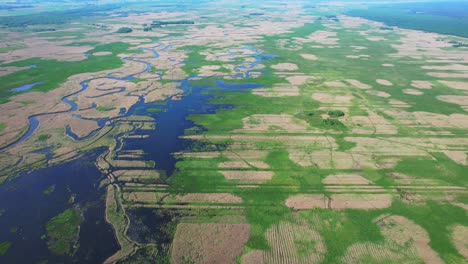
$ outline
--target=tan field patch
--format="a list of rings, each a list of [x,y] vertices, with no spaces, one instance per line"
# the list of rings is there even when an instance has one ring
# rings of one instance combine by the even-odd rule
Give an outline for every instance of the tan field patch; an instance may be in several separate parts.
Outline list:
[[[422,91],[414,89],[405,89],[404,88],[403,93],[411,95],[422,95],[423,93]]]
[[[459,90],[463,90],[468,91],[468,82],[450,81],[439,80],[439,82],[451,88]]]
[[[27,67],[20,67],[12,66],[8,66],[6,67],[0,67],[0,77],[3,76],[11,74],[15,72],[25,70],[29,68]]]
[[[96,52],[91,55],[95,56],[99,56],[112,55],[112,52],[109,52],[104,51],[100,52]]]
[[[336,87],[346,87],[346,84],[342,83],[344,82],[338,81],[330,81],[323,83],[327,86]]]
[[[171,263],[184,263],[188,262],[193,263],[236,263],[236,257],[241,254],[244,244],[248,241],[250,234],[250,226],[246,224],[217,224],[213,223],[207,224],[202,224],[180,223],[177,227],[172,247],[171,258]]]
[[[412,106],[406,102],[394,99],[390,99],[389,102],[393,107],[406,108],[407,108]]]
[[[264,264],[265,262],[265,255],[264,251],[260,250],[253,250],[243,256],[241,260],[241,264]]]
[[[269,88],[261,88],[252,90],[253,94],[262,96],[267,97],[274,97],[293,96],[297,96],[301,93],[298,87],[294,85],[284,85],[280,84],[278,85],[274,85],[273,87]]]
[[[432,89],[433,84],[432,83],[432,82],[420,80],[414,80],[411,82],[411,86],[412,86],[419,89]]]
[[[468,71],[468,66],[460,64],[450,64],[452,65],[448,65],[436,66],[435,65],[429,66],[422,66],[423,69],[432,70],[451,71]]]
[[[384,236],[389,240],[397,243],[403,246],[408,246],[408,243],[415,247],[418,254],[426,263],[433,263],[435,264],[444,263],[433,249],[429,246],[430,239],[426,230],[405,217],[397,215],[386,215],[376,219],[377,226],[378,224]]]
[[[392,263],[396,262],[407,263],[419,263],[421,259],[417,258],[417,254],[413,248],[403,247],[396,247],[395,245],[381,244],[367,242],[363,243],[358,243],[354,244],[348,248],[342,259],[343,263],[350,264],[373,263]]]
[[[351,102],[354,98],[354,96],[350,95],[341,95],[326,93],[315,93],[312,95],[312,99],[322,103],[335,104],[350,104]]]
[[[284,114],[276,115],[270,114],[272,115],[263,114],[265,115],[257,114],[243,119],[243,128],[235,130],[234,132],[242,133],[251,132],[264,132],[268,131],[289,132],[293,133],[296,132],[304,132],[308,130],[308,124],[303,120],[298,119],[290,115]]]
[[[389,63],[385,64],[382,64],[383,67],[393,67],[396,65],[392,64],[387,64]]]
[[[328,197],[322,194],[310,194],[294,195],[288,198],[285,203],[289,207],[295,209],[302,209],[325,208],[333,209],[337,210],[346,209],[381,209],[391,207],[393,197],[389,194],[352,194],[340,193],[338,194],[333,194]]]
[[[239,171],[233,170],[229,170],[227,171],[220,171],[221,175],[222,173],[226,179],[230,180],[234,180],[247,183],[263,183],[267,181],[271,180],[274,174],[272,171],[249,171],[237,170]]]
[[[291,76],[286,78],[286,79],[290,84],[299,86],[305,84],[308,80],[312,78],[313,77],[301,75],[297,75],[295,76]]]
[[[123,199],[127,201],[135,202],[152,203],[156,203],[160,201],[166,196],[168,195],[167,193],[163,193],[151,191],[145,192],[135,191],[131,191],[133,192],[123,192]]]
[[[154,170],[121,170],[113,172],[114,176],[120,181],[137,181],[144,180],[142,181],[149,180],[156,180],[160,178],[160,176],[158,172]]]
[[[325,184],[332,184],[353,185],[358,184],[363,185],[372,184],[372,182],[362,176],[358,174],[335,174],[337,175],[332,175],[328,176],[324,179],[321,181]]]
[[[298,70],[298,66],[296,64],[290,63],[278,63],[280,64],[273,65],[270,67],[277,70],[281,70],[292,71]]]
[[[455,162],[461,165],[468,166],[468,152],[462,151],[451,151],[447,150],[442,152]]]
[[[267,169],[271,167],[266,163],[261,161],[247,161],[241,160],[243,161],[232,161],[224,162],[220,163],[218,167],[221,168],[237,168],[241,169],[252,168]]]
[[[464,106],[465,110],[467,110],[468,112],[468,96],[456,95],[440,95],[436,97],[436,98],[442,101],[450,103],[457,104],[461,106]]]
[[[351,79],[346,79],[346,83],[347,82],[351,85],[361,89],[371,89],[372,87],[372,86],[361,82],[357,80]]]
[[[384,98],[388,98],[392,96],[388,93],[381,91],[371,90],[367,90],[366,92],[371,95],[373,95]]]
[[[189,202],[189,203],[193,202],[197,203],[198,202],[219,203],[241,203],[243,202],[242,198],[239,197],[232,194],[226,193],[191,193],[189,194],[176,196],[176,200],[179,202]]]
[[[285,222],[275,225],[268,229],[265,235],[270,245],[271,249],[265,252],[265,262],[277,264],[284,263],[319,263],[323,259],[326,252],[326,248],[322,238],[318,232],[305,223],[300,224],[296,224]]]
[[[468,226],[458,225],[452,228],[452,236],[453,242],[459,253],[465,257],[468,258]]]
[[[303,59],[312,60],[316,60],[318,59],[316,55],[310,54],[301,54],[301,57],[305,58]]]
[[[289,158],[294,162],[301,166],[316,166],[323,169],[361,169],[365,167],[377,168],[376,162],[372,159],[371,155],[365,155],[360,153],[368,153],[364,152],[351,153],[326,150],[315,151],[313,152],[308,152],[297,150],[291,150],[290,153]]]
[[[392,124],[383,117],[372,111],[368,111],[368,116],[351,116],[351,120],[354,127],[351,133],[358,134],[398,134],[398,128]]]
[[[376,79],[376,82],[381,85],[388,86],[393,86],[393,82],[392,84],[390,81],[382,79]]]

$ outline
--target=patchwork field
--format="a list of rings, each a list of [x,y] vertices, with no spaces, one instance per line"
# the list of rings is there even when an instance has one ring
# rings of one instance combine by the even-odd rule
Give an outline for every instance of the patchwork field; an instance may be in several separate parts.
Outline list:
[[[0,123],[0,180],[6,180],[17,172],[55,166],[100,149],[95,165],[106,178],[100,184],[105,194],[105,221],[111,226],[120,249],[102,258],[107,263],[465,263],[468,255],[468,51],[466,38],[408,29],[347,15],[351,7],[342,4],[277,1],[255,2],[216,1],[184,8],[168,4],[162,11],[142,11],[133,4],[111,11],[89,23],[79,21],[47,34],[34,32],[15,33],[2,28],[5,52],[0,53],[1,110]],[[62,242],[55,227],[47,237],[52,250],[79,259],[76,230]],[[11,244],[0,237],[0,243],[6,254]],[[11,89],[34,83],[30,89],[16,92]],[[115,33],[124,27],[131,27],[131,33]],[[75,225],[84,222],[73,215]],[[156,7],[145,2],[147,9]]]

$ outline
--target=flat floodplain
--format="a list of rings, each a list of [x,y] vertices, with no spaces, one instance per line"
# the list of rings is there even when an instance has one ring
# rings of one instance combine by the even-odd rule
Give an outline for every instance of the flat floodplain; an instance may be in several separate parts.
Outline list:
[[[245,1],[149,2],[104,5],[92,13],[83,7],[62,6],[51,11],[57,19],[43,22],[42,6],[13,8],[11,19],[1,18],[0,68],[0,180],[4,182],[0,189],[0,261],[45,261],[125,263],[464,263],[468,257],[468,45],[463,4],[403,4],[381,5],[314,3],[303,1]],[[20,211],[7,201],[23,198],[30,187],[34,203],[22,209],[25,214],[36,210],[34,227],[16,219],[14,213]],[[19,252],[35,247],[27,258]],[[25,20],[30,11],[37,14]]]

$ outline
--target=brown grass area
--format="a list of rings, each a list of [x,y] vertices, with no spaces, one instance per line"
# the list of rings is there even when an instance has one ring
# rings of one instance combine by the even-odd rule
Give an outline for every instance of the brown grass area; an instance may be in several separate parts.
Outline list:
[[[290,208],[297,209],[302,209],[323,208],[328,208],[329,200],[324,194],[298,194],[300,195],[295,195],[291,196],[285,201],[285,205]]]
[[[286,79],[290,84],[299,86],[305,84],[308,80],[312,78],[313,77],[302,75],[294,75],[296,76],[291,76],[286,78]]]
[[[342,83],[344,82],[338,81],[330,81],[323,83],[327,86],[334,87],[346,87],[346,84]]]
[[[323,259],[326,252],[326,248],[322,238],[318,232],[305,223],[299,224],[295,224],[287,222],[283,222],[272,226],[266,233],[266,237],[270,245],[271,249],[265,252],[265,263],[287,263],[291,264],[302,263],[319,263]]]
[[[298,66],[296,64],[290,63],[281,63],[273,65],[270,67],[276,70],[280,70],[283,71],[283,70],[288,71],[293,71],[298,70]]]
[[[251,90],[253,94],[262,96],[267,97],[274,97],[293,96],[297,96],[300,94],[300,90],[297,86],[291,85],[278,84],[270,88],[263,88]]]
[[[350,104],[351,102],[355,97],[352,95],[343,95],[327,93],[319,92],[320,93],[315,93],[312,95],[312,99],[319,102],[323,103],[332,104]]]
[[[351,120],[354,127],[351,133],[358,134],[398,134],[398,128],[392,124],[383,117],[372,111],[368,111],[368,116],[351,116]]]
[[[415,247],[418,254],[426,263],[435,264],[443,263],[443,262],[435,251],[429,246],[430,238],[426,231],[421,227],[405,217],[397,215],[385,215],[376,219],[377,226],[379,225],[384,236],[389,240],[403,246],[407,246],[410,244]]]
[[[311,60],[316,60],[318,59],[316,55],[312,54],[300,54],[302,58],[303,57],[304,59]]]
[[[324,179],[321,181],[325,184],[338,184],[347,185],[345,184],[353,185],[358,184],[363,185],[372,184],[372,182],[362,176],[358,174],[334,174],[336,175],[332,175],[328,176]]]
[[[131,192],[123,192],[123,199],[126,201],[136,202],[151,203],[156,203],[160,201],[166,196],[167,196],[167,193],[164,193],[152,191],[143,192],[141,191],[133,191]]]
[[[405,89],[404,88],[403,93],[411,95],[420,95],[425,94],[422,91],[414,89]]]
[[[414,80],[411,82],[411,86],[412,86],[419,89],[432,89],[433,84],[432,83],[432,82],[420,80]]]
[[[155,170],[120,170],[113,172],[113,173],[119,181],[127,181],[152,180],[156,180],[160,178],[160,173]]]
[[[243,119],[243,128],[233,131],[238,133],[255,132],[269,132],[276,131],[281,132],[298,133],[307,132],[309,125],[303,120],[298,119],[290,115],[284,114],[277,115],[269,114],[256,114]]]
[[[346,79],[345,81],[349,83],[349,84],[358,88],[366,90],[367,89],[371,89],[372,87],[372,86],[361,82],[357,80],[351,79]]]
[[[236,257],[241,254],[244,244],[248,241],[250,234],[250,226],[246,224],[224,224],[218,223],[200,224],[180,223],[177,228],[172,246],[171,259],[171,263],[236,263]]]
[[[265,262],[265,255],[264,251],[260,250],[253,250],[243,256],[240,263],[243,264],[264,264]]]
[[[440,80],[438,81],[448,87],[458,90],[463,90],[468,91],[468,82],[452,81],[448,81]]]
[[[218,167],[221,168],[236,169],[234,168],[241,169],[256,168],[263,169],[267,169],[271,167],[266,163],[261,161],[246,161],[242,160],[240,161],[232,161],[224,162],[220,163]]]
[[[392,96],[388,93],[382,91],[372,90],[367,90],[366,92],[371,95],[374,95],[379,97],[386,98],[390,97]]]
[[[392,84],[390,81],[383,79],[376,79],[376,82],[381,85],[388,86],[393,86],[393,82]]]
[[[179,202],[197,203],[198,202],[219,203],[241,203],[243,202],[242,198],[239,197],[229,193],[189,193],[191,194],[179,195],[176,196],[176,200]]]
[[[453,151],[447,150],[442,152],[455,162],[461,165],[468,166],[468,152],[466,151]]]
[[[220,171],[220,172],[226,179],[239,181],[245,183],[263,183],[267,181],[271,180],[274,174],[272,171],[256,171],[234,170],[229,170],[227,171]]]
[[[463,256],[467,258],[468,258],[468,226],[458,225],[453,227],[452,232],[452,236],[453,242],[459,253]]]
[[[349,247],[344,255],[342,259],[343,263],[350,264],[373,263],[392,263],[396,262],[407,263],[420,263],[419,259],[415,258],[417,254],[413,248],[399,248],[395,249],[391,245],[385,244],[379,244],[367,242],[362,243],[357,243]]]

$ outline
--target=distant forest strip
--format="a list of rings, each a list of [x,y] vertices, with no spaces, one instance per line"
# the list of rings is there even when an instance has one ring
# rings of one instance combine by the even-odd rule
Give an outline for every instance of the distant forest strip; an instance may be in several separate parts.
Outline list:
[[[404,28],[419,30],[463,37],[468,37],[468,7],[468,2],[444,2],[442,3],[425,3],[403,4],[386,5],[372,6],[367,9],[357,9],[346,12],[346,14],[351,16],[360,17],[371,20],[382,22],[390,26],[396,26]]]
[[[11,27],[22,27],[31,25],[52,24],[64,24],[80,18],[90,16],[94,16],[98,15],[98,12],[103,12],[113,10],[121,7],[120,5],[110,4],[108,5],[92,6],[88,6],[80,8],[68,10],[58,11],[43,12],[35,14],[22,15],[12,16],[4,16],[0,17],[0,25]]]

